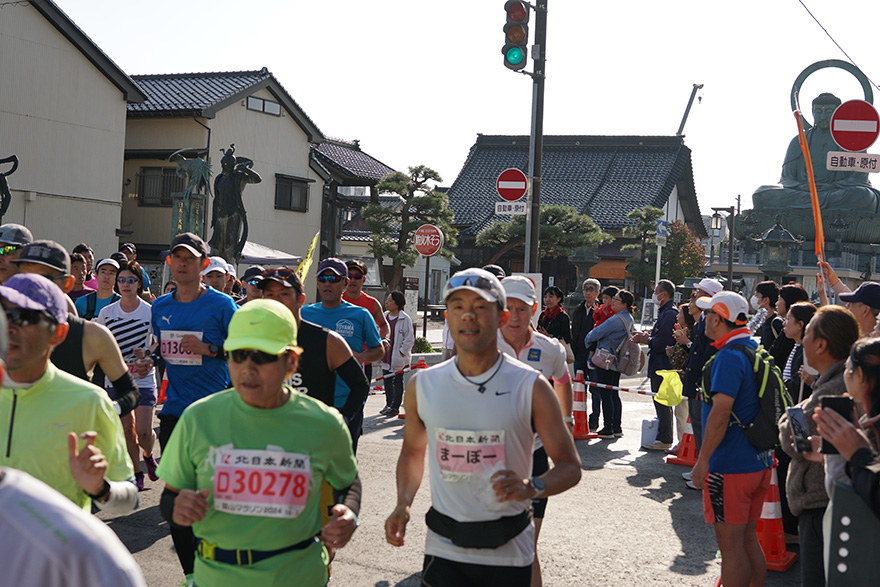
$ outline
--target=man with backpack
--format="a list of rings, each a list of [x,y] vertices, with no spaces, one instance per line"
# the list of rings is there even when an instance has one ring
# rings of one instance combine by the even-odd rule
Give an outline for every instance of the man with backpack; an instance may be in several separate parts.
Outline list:
[[[659,391],[663,378],[656,372],[671,369],[671,362],[666,353],[666,348],[675,344],[673,329],[677,319],[678,311],[673,301],[675,293],[675,285],[670,281],[665,279],[659,281],[654,289],[653,301],[659,308],[658,316],[650,336],[646,333],[638,333],[633,336],[632,340],[639,343],[647,343],[649,347],[648,369],[651,385],[651,391],[655,393]],[[672,408],[654,401],[654,407],[659,421],[657,439],[652,443],[642,446],[643,450],[655,450],[664,451],[671,448],[673,439],[673,417]]]
[[[756,528],[770,482],[773,451],[755,445],[758,424],[769,422],[775,427],[773,417],[761,419],[766,415],[756,380],[753,359],[757,351],[757,344],[751,339],[747,323],[748,306],[745,300],[735,292],[723,291],[709,298],[700,298],[695,302],[705,313],[706,333],[718,353],[706,364],[703,389],[703,443],[693,470],[692,482],[703,491],[704,516],[707,523],[713,524],[717,542],[722,555],[721,576],[723,585],[763,585],[766,574],[766,562],[757,538]],[[778,374],[778,369],[763,354],[758,368],[771,370],[767,377]],[[776,388],[768,385],[764,390],[768,398],[773,398]],[[764,442],[771,435],[764,435]]]

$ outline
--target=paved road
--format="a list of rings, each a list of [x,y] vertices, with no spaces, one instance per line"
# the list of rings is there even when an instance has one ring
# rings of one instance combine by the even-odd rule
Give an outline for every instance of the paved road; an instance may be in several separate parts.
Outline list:
[[[685,467],[665,464],[660,453],[650,453],[639,450],[641,421],[654,415],[650,397],[624,393],[624,435],[621,439],[576,441],[584,472],[581,483],[565,494],[551,498],[539,545],[547,587],[601,584],[645,586],[712,586],[719,571],[715,541],[710,527],[703,522],[700,492],[687,489],[680,477]],[[430,503],[426,478],[414,504],[406,545],[396,550],[384,541],[384,521],[395,503],[394,469],[402,438],[403,419],[387,419],[377,415],[385,400],[371,395],[366,406],[365,436],[360,441],[358,458],[365,492],[360,527],[351,543],[337,555],[330,585],[362,587],[407,587],[419,585],[425,529],[423,517]],[[148,482],[138,511],[129,516],[114,518],[103,516],[139,561],[150,586],[176,585],[182,577],[165,523],[160,517],[157,504],[163,482]],[[768,573],[768,587],[793,587],[799,584],[798,563],[787,573]],[[623,385],[629,387],[647,386],[642,379],[628,379]]]

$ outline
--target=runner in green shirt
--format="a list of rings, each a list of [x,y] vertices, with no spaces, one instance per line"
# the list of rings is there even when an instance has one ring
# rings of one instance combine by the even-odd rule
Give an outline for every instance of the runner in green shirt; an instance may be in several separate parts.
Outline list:
[[[349,541],[356,527],[360,500],[360,482],[347,428],[338,412],[309,397],[293,391],[282,383],[295,371],[300,348],[296,347],[296,324],[288,308],[273,300],[254,300],[233,315],[225,344],[233,388],[199,400],[184,411],[163,455],[157,474],[167,483],[159,507],[170,524],[192,526],[198,541],[194,583],[214,586],[239,585],[283,585],[322,586],[328,582],[328,556],[322,542],[339,549]],[[337,504],[332,508],[333,519],[321,528],[319,505],[320,489],[323,478],[334,488]]]

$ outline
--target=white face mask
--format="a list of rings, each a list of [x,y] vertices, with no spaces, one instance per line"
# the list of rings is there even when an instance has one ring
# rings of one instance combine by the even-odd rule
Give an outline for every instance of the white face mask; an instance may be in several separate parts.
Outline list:
[[[759,299],[754,294],[750,299],[750,303],[752,307],[756,310],[759,309]]]
[[[652,294],[652,301],[655,305],[659,305],[660,302],[658,297],[656,294]]]

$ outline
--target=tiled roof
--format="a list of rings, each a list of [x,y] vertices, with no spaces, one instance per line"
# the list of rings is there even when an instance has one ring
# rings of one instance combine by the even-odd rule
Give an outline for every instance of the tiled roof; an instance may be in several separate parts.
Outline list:
[[[683,180],[685,189],[680,191],[681,198],[692,198],[696,204],[690,161],[690,151],[678,137],[598,136],[544,136],[541,204],[569,205],[588,215],[604,230],[615,230],[634,223],[625,216],[632,210],[647,205],[663,207],[676,184]],[[512,167],[527,172],[529,136],[493,136],[479,135],[460,173],[448,191],[450,206],[455,213],[455,224],[462,227],[464,233],[475,234],[490,224],[510,219],[506,216],[495,216],[494,202],[501,201],[494,187],[500,171]]]
[[[359,141],[345,141],[337,139],[327,139],[324,143],[312,146],[312,151],[316,159],[323,165],[340,176],[347,183],[352,183],[360,181],[369,185],[375,185],[381,178],[395,170],[374,158],[360,149]]]
[[[149,97],[141,104],[130,104],[127,110],[131,113],[149,113],[149,115],[200,114],[205,110],[226,100],[270,77],[270,73],[265,68],[259,71],[143,75],[132,76]]]
[[[310,141],[316,143],[324,140],[323,134],[271,73],[265,67],[257,71],[189,73],[146,75],[132,76],[147,96],[144,102],[137,104],[128,104],[128,118],[200,116],[213,118],[218,111],[262,88],[267,88],[300,127],[306,132]]]

